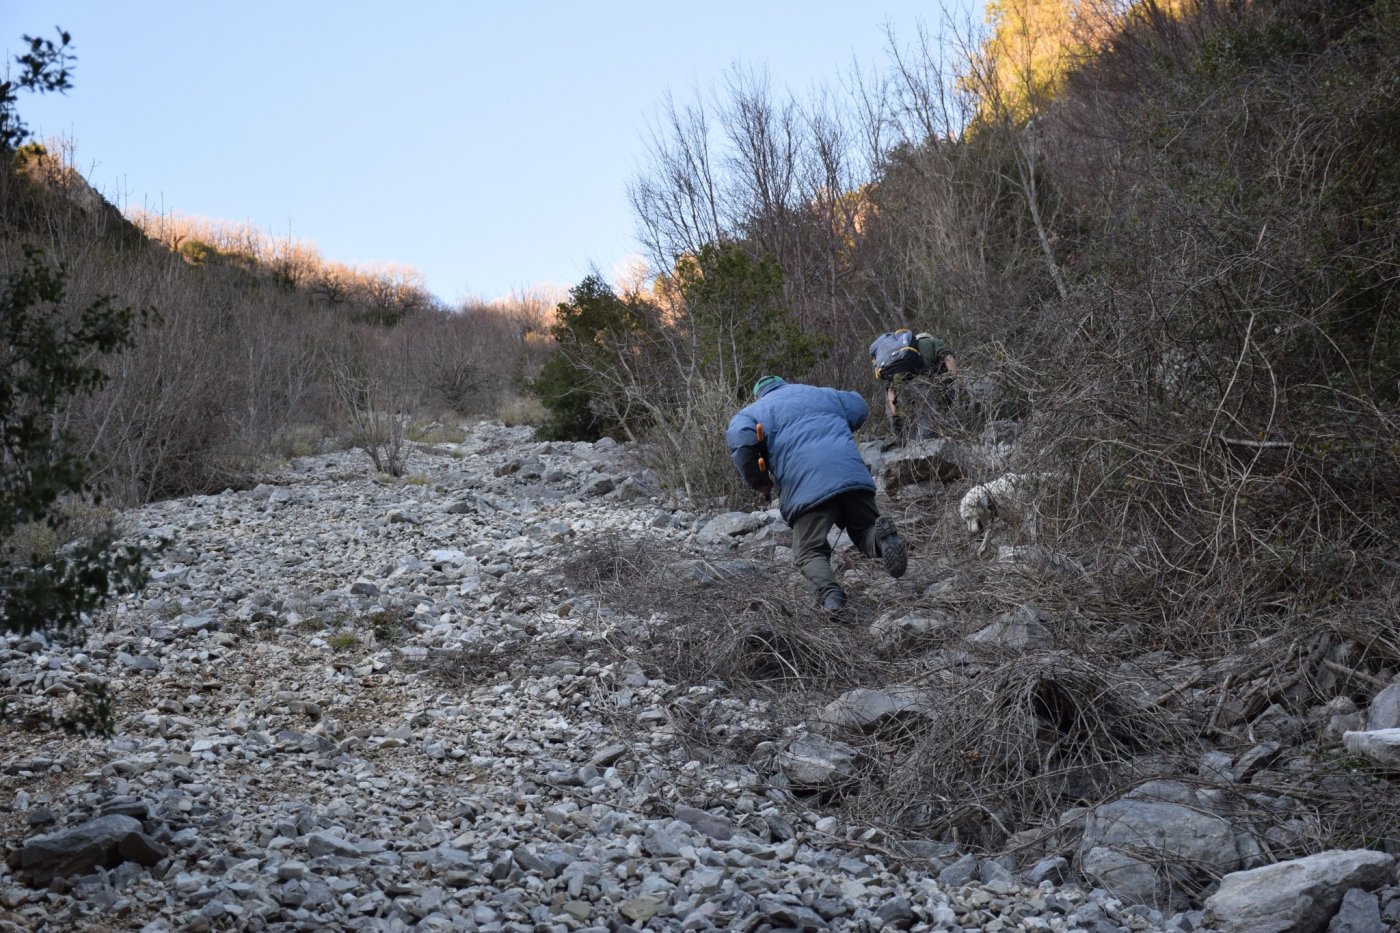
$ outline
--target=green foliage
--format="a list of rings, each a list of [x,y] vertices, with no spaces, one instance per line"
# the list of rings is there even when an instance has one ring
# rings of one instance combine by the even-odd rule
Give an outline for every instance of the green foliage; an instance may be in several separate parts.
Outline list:
[[[677,261],[674,273],[657,282],[655,303],[635,294],[619,297],[600,279],[592,275],[571,292],[571,300],[559,306],[551,333],[558,348],[529,386],[549,412],[538,432],[544,438],[589,440],[618,431],[640,442],[663,483],[691,495],[711,498],[733,490],[732,468],[722,441],[725,425],[736,407],[748,400],[748,389],[762,374],[779,373],[792,380],[805,376],[829,348],[829,339],[797,326],[786,305],[782,271],[775,259],[750,255],[745,243],[723,241],[709,244]]]
[[[77,540],[87,540],[107,530],[112,524],[115,513],[109,508],[78,498],[70,498],[59,501],[48,520],[27,523],[14,529],[9,542],[18,558],[25,562],[36,558],[45,563],[57,556],[64,547]]]
[[[571,290],[569,300],[556,306],[556,321],[549,331],[557,347],[528,387],[547,409],[547,418],[536,430],[542,439],[595,440],[616,430],[621,426],[606,414],[601,397],[615,390],[607,376],[615,367],[613,355],[617,346],[624,344],[645,328],[647,310],[638,298],[620,298],[599,275],[590,275]]]
[[[14,164],[16,168],[23,169],[30,166],[42,163],[49,155],[47,148],[40,143],[30,142],[19,146],[14,152]]]
[[[678,262],[674,280],[688,312],[688,325],[696,332],[699,371],[733,385],[736,401],[742,401],[755,380],[767,374],[785,374],[792,379],[809,370],[830,349],[830,337],[805,332],[789,317],[783,301],[783,271],[772,257],[751,258],[737,243],[722,243],[703,246],[697,255],[684,257]]]
[[[348,633],[338,633],[330,636],[327,640],[327,644],[337,653],[342,653],[350,650],[354,648],[358,645],[358,639],[354,634]]]
[[[407,631],[405,620],[394,613],[384,610],[379,610],[371,613],[362,620],[379,644],[394,644],[402,640]]]
[[[353,318],[358,322],[382,328],[392,328],[403,323],[407,315],[406,309],[400,305],[386,304],[374,304],[354,312]],[[249,266],[253,265],[250,260]]]
[[[17,91],[21,89],[39,93],[55,91],[64,92],[70,87],[70,69],[74,59],[68,49],[71,38],[69,33],[59,29],[59,42],[26,35],[22,37],[30,51],[15,58],[19,71],[18,77],[0,82],[0,151],[13,151],[29,137],[28,129],[16,111]]]
[[[63,271],[50,269],[32,249],[26,267],[9,277],[0,296],[0,439],[4,451],[0,476],[0,630],[62,629],[103,603],[113,591],[133,589],[143,584],[142,553],[130,547],[114,548],[111,526],[55,549],[32,547],[34,525],[57,529],[64,523],[63,504],[73,498],[98,500],[98,493],[89,480],[91,464],[71,451],[71,439],[55,425],[55,414],[68,399],[96,391],[108,378],[91,360],[131,345],[136,316],[131,308],[115,308],[110,297],[96,299],[70,324],[60,310],[64,287]]]
[[[1303,53],[1308,50],[1307,36],[1299,22],[1277,19],[1261,24],[1250,23],[1243,28],[1221,28],[1216,30],[1203,42],[1198,61],[1198,66],[1202,75],[1213,81],[1233,80],[1251,69],[1265,68],[1277,64],[1282,58]]]
[[[200,240],[191,239],[181,243],[178,253],[188,262],[197,265],[205,263],[218,252],[214,247]]]

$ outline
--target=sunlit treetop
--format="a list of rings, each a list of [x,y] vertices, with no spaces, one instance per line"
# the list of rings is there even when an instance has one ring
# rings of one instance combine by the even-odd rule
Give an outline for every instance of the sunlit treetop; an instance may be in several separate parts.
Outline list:
[[[1195,0],[988,0],[986,11],[986,34],[972,57],[961,86],[976,97],[976,122],[982,124],[1005,119],[1018,124],[1041,112],[1057,97],[1074,67],[1103,48],[1126,16],[1149,14],[1180,17]]]

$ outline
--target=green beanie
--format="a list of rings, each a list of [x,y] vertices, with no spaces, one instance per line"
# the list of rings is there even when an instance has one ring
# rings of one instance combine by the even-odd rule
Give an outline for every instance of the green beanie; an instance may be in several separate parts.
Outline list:
[[[755,398],[761,397],[764,393],[785,383],[782,378],[774,375],[769,375],[761,378],[753,387],[753,394]]]

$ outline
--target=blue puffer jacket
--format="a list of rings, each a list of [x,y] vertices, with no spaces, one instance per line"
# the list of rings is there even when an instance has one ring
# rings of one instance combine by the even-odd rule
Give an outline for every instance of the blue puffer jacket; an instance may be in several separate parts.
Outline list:
[[[756,427],[761,423],[767,450],[768,467],[780,496],[781,515],[787,521],[834,496],[855,489],[875,490],[875,484],[851,435],[868,417],[868,405],[857,392],[778,382],[732,418],[725,436],[734,464],[749,485],[759,489],[762,481],[755,466],[760,453]]]

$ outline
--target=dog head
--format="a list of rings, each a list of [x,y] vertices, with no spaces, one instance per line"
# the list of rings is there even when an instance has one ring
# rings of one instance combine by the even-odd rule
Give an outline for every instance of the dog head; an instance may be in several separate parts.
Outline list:
[[[995,517],[996,511],[995,504],[983,486],[975,486],[963,498],[960,507],[960,515],[965,522],[970,533],[982,532],[989,529]]]

